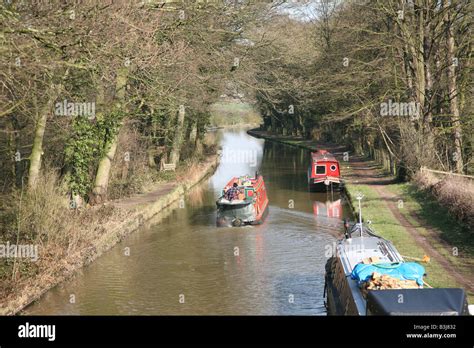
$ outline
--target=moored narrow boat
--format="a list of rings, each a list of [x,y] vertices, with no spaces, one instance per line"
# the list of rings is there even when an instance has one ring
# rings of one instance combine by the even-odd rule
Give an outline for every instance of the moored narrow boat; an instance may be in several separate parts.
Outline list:
[[[216,201],[217,209],[217,216],[216,223],[218,227],[239,227],[243,225],[257,225],[263,223],[268,213],[268,208],[269,202],[267,197],[265,184],[262,176],[257,173],[253,179],[247,176],[241,177],[233,177],[228,183],[222,192],[222,196]]]
[[[425,288],[423,279],[425,270],[420,264],[412,262],[406,262],[391,242],[375,234],[369,227],[364,225],[361,218],[358,223],[344,223],[346,229],[344,238],[338,241],[335,246],[335,255],[329,258],[326,264],[324,295],[328,315],[469,315],[465,291],[457,288]]]
[[[308,183],[310,191],[317,191],[338,190],[342,187],[343,183],[340,172],[340,168],[338,160],[330,153],[326,150],[320,150],[311,153],[311,163],[308,169]]]

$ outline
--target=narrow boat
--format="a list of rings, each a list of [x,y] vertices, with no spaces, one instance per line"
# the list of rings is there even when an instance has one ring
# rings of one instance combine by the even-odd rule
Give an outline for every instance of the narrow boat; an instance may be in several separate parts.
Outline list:
[[[377,235],[367,226],[362,223],[361,215],[359,207],[359,223],[352,223],[344,222],[345,230],[344,238],[336,243],[333,254],[327,261],[326,266],[324,293],[325,303],[328,315],[469,315],[465,291],[459,288],[426,288],[423,278],[425,270],[423,266],[414,262],[406,262],[391,242]]]
[[[340,168],[338,160],[330,153],[326,150],[320,150],[311,153],[311,163],[308,170],[308,183],[310,191],[317,191],[338,190],[342,187],[343,181],[340,174]]]
[[[216,201],[217,209],[217,216],[216,223],[218,227],[239,227],[245,225],[257,225],[263,223],[268,213],[268,208],[269,202],[267,196],[265,184],[262,176],[256,173],[254,179],[247,176],[239,177],[233,177],[227,184],[223,190],[220,198]]]

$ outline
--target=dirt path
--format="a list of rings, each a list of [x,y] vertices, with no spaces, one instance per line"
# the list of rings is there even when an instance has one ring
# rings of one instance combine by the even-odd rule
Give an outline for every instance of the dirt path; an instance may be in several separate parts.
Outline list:
[[[170,192],[176,187],[178,186],[178,182],[171,182],[167,183],[160,184],[156,187],[150,192],[133,196],[128,198],[115,201],[108,202],[116,207],[121,208],[130,209],[142,204],[152,203],[152,202],[156,201],[159,197],[164,196]]]
[[[184,184],[188,188],[203,178],[201,174],[213,172],[217,166],[217,155],[213,155],[206,160],[198,164],[194,164],[189,168],[182,169],[176,173],[176,179],[170,182],[159,183],[150,188],[150,191],[142,193],[116,200],[109,201],[106,203],[114,206],[115,207],[129,210],[133,210],[140,206],[150,204],[167,195],[180,186]]]
[[[372,186],[400,224],[414,239],[417,244],[424,249],[427,254],[434,259],[459,283],[468,291],[474,292],[474,274],[461,274],[453,264],[435,248],[430,244],[431,239],[435,240],[449,248],[448,244],[440,238],[438,232],[423,222],[416,216],[411,217],[427,231],[429,239],[421,235],[417,229],[400,211],[398,207],[398,197],[387,189],[386,185],[393,183],[393,178],[383,173],[373,161],[368,161],[358,157],[354,156],[350,161],[353,174],[349,176],[349,181],[356,184],[364,184]]]

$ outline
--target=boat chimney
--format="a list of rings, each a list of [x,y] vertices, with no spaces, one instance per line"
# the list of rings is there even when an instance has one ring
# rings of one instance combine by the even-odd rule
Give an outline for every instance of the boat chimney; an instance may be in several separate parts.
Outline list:
[[[359,193],[356,194],[356,198],[358,201],[359,215],[359,219],[360,235],[361,239],[363,236],[363,230],[362,221],[361,204],[361,200],[362,200],[364,196],[363,194],[359,192]]]
[[[349,239],[350,238],[349,229],[349,224],[346,218],[343,219],[344,227],[344,234],[346,239]]]

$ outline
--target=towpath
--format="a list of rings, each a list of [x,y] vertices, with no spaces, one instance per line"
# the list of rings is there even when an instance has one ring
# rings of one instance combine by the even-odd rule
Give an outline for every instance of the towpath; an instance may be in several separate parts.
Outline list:
[[[436,241],[447,248],[453,248],[447,242],[440,237],[440,233],[426,222],[421,220],[416,214],[411,214],[411,221],[404,216],[398,207],[398,203],[399,197],[388,189],[389,185],[394,183],[395,179],[391,176],[385,173],[375,161],[368,160],[359,156],[350,155],[348,163],[351,169],[349,175],[346,175],[346,180],[355,185],[359,184],[368,185],[374,188],[378,195],[380,200],[388,208],[400,225],[411,235],[418,246],[423,249],[425,254],[436,260],[443,268],[447,272],[470,293],[474,293],[474,275],[472,271],[466,271],[460,272],[456,266],[447,258],[436,249],[430,241]],[[249,134],[270,140],[279,142],[312,150],[323,148],[327,149],[341,159],[346,149],[344,146],[329,143],[325,143],[312,140],[306,140],[299,137],[275,135],[264,131],[260,131],[250,130]],[[426,235],[421,235],[416,226],[423,226],[426,232]],[[345,163],[341,160],[343,167]]]
[[[436,240],[440,244],[448,248],[452,247],[440,237],[440,232],[431,226],[414,214],[410,215],[412,222],[403,215],[398,207],[399,197],[388,189],[387,185],[394,183],[394,178],[384,173],[376,163],[358,156],[351,156],[349,161],[352,172],[348,178],[351,183],[356,184],[362,184],[372,186],[378,194],[379,198],[388,208],[401,226],[412,236],[415,241],[425,252],[429,256],[434,259],[459,283],[468,291],[474,292],[474,274],[471,272],[467,273],[465,272],[461,273],[451,262],[434,247],[432,241]],[[427,233],[422,236],[416,228],[421,225]]]

